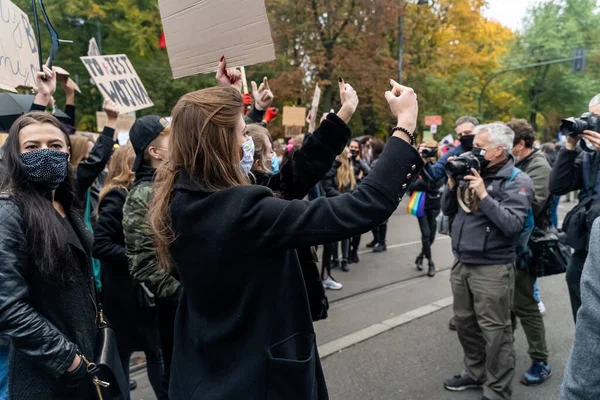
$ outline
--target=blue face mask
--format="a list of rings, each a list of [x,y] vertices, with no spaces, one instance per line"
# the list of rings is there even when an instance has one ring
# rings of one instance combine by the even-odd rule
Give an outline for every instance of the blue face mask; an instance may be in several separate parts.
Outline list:
[[[275,154],[272,159],[272,167],[273,173],[274,175],[279,173],[280,163],[279,159]]]

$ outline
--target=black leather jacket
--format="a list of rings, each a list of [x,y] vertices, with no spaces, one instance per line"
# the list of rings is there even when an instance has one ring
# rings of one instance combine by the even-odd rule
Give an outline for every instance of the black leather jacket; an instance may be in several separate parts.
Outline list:
[[[93,359],[96,335],[95,292],[90,257],[92,240],[80,215],[74,211],[68,211],[68,219],[77,237],[68,236],[68,241],[81,268],[76,271],[72,284],[53,283],[39,273],[34,261],[30,256],[30,247],[27,242],[21,209],[5,194],[0,194],[0,299],[0,334],[10,337],[13,350],[10,357],[9,391],[14,399],[60,399],[83,398],[79,393],[67,393],[61,385],[65,372],[74,360],[77,348],[89,359]]]

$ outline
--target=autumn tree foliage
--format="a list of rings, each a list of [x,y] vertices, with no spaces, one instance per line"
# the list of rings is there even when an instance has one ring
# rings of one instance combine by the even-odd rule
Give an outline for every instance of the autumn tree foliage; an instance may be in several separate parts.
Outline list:
[[[259,80],[267,76],[276,95],[275,106],[294,105],[309,108],[316,83],[323,89],[320,113],[339,107],[336,81],[340,76],[357,89],[361,104],[351,126],[356,137],[365,134],[385,136],[392,122],[383,95],[389,79],[397,77],[398,39],[398,17],[403,16],[403,83],[414,87],[419,96],[420,115],[442,115],[444,122],[438,130],[439,137],[453,132],[453,120],[462,115],[476,115],[483,120],[507,120],[514,116],[528,118],[539,125],[541,131],[553,132],[561,116],[579,114],[585,110],[585,103],[597,91],[599,30],[597,0],[551,0],[538,4],[529,11],[524,31],[516,33],[483,16],[486,0],[430,0],[426,6],[403,0],[265,0],[277,54],[276,61],[247,68],[249,79]],[[156,106],[138,113],[167,115],[181,95],[189,91],[215,85],[214,75],[206,75],[173,80],[166,51],[159,48],[158,42],[162,29],[157,0],[56,0],[46,2],[48,13],[62,38],[75,40],[73,44],[62,44],[55,63],[65,68],[77,79],[84,94],[77,97],[79,129],[94,130],[96,112],[101,106],[101,96],[93,86],[79,57],[86,54],[90,37],[99,37],[105,54],[127,53]],[[486,91],[482,116],[477,114],[477,103],[483,85],[492,74],[508,67],[562,57],[569,57],[576,46],[588,47],[588,61],[585,73],[573,74],[570,63],[506,74],[496,78]],[[283,135],[280,117],[269,126],[274,135]],[[25,0],[14,0],[23,10],[29,11],[30,3]],[[420,117],[418,133],[426,129]],[[58,92],[57,99],[59,106],[63,100]]]

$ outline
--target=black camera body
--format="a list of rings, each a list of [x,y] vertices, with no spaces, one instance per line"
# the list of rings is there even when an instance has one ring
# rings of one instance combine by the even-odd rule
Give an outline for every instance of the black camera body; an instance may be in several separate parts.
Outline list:
[[[560,131],[564,134],[568,136],[575,137],[583,134],[584,130],[589,130],[597,132],[600,132],[600,116],[589,112],[582,114],[580,118],[570,118],[561,120]]]
[[[467,176],[472,175],[471,169],[475,169],[479,173],[481,172],[480,163],[477,157],[475,157],[472,153],[468,152],[458,157],[451,161],[446,164],[445,169],[447,175],[453,178],[458,182],[464,180],[464,177]]]
[[[429,148],[429,147],[422,149],[421,154],[423,158],[434,158],[438,156],[438,149],[434,147]]]

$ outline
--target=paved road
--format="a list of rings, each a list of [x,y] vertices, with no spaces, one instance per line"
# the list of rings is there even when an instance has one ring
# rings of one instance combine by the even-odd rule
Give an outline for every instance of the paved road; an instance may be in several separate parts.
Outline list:
[[[450,307],[395,329],[326,358],[322,362],[332,400],[423,400],[427,399],[450,400],[478,400],[483,396],[481,391],[457,393],[447,392],[443,387],[443,381],[462,371],[462,350],[455,333],[446,328],[453,311]],[[547,383],[535,388],[526,387],[514,381],[514,400],[548,400],[557,399],[564,368],[572,344],[573,326],[564,276],[541,278],[541,289],[543,300],[548,309],[545,318],[548,345],[551,353],[550,361],[554,374]],[[530,365],[525,337],[521,328],[516,331],[517,379]]]
[[[446,329],[452,308],[448,308],[414,321],[325,358],[323,363],[332,399],[348,400],[357,399],[479,399],[481,394],[452,394],[444,391],[441,381],[460,371],[460,348],[455,334]],[[433,279],[414,269],[414,260],[420,249],[420,233],[416,219],[404,212],[406,206],[402,205],[389,222],[388,252],[374,255],[363,246],[372,239],[370,233],[363,235],[361,262],[352,266],[349,274],[334,269],[333,276],[345,285],[342,291],[328,291],[331,304],[329,319],[315,323],[319,346],[395,316],[452,296],[448,279],[453,258],[448,237],[438,237],[433,247],[433,255],[439,272]],[[552,394],[556,392],[572,337],[569,303],[563,276],[542,280],[542,294],[549,310],[546,320],[552,322],[552,331],[547,334],[552,351],[556,350],[555,377],[537,393],[516,391],[514,399],[553,399]],[[132,400],[150,400],[155,398],[143,371],[134,375],[139,387],[132,394]],[[527,369],[526,348],[520,331],[517,336],[519,360],[518,374]],[[564,203],[563,212],[570,207]],[[554,321],[561,318],[565,321]]]

